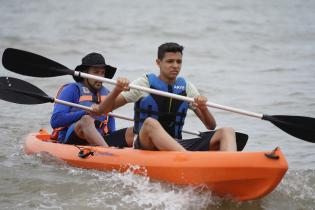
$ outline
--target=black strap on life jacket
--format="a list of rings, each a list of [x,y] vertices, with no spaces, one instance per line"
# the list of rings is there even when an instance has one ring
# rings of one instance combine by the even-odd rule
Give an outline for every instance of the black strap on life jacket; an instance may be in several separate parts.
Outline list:
[[[149,105],[147,109],[143,108],[140,108],[141,99],[135,103],[135,109],[134,107],[135,115],[134,119],[135,121],[134,131],[136,132],[139,131],[140,122],[143,122],[146,118],[140,118],[140,113],[145,113],[147,118],[151,116],[155,115],[162,126],[172,137],[181,138],[181,129],[177,129],[177,134],[175,131],[176,125],[180,127],[184,125],[184,120],[186,116],[186,109],[178,111],[179,107],[183,103],[182,101],[153,94],[151,96],[157,104],[158,109],[159,111],[152,111],[152,105]],[[173,92],[171,84],[170,86],[169,84],[168,89],[169,92]],[[184,90],[180,95],[187,95]],[[180,119],[176,121],[176,117],[180,117]]]

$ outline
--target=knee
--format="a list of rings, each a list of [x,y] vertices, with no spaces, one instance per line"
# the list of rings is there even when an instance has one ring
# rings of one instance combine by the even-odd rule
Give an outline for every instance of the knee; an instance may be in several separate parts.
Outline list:
[[[229,133],[235,133],[235,130],[234,129],[230,127],[223,128],[224,130],[224,132]]]
[[[146,128],[151,129],[158,128],[156,127],[160,124],[159,123],[156,119],[149,117],[147,118],[146,118],[143,124],[143,128],[146,129]]]
[[[93,124],[94,126],[94,118],[92,118],[92,117],[88,115],[85,115],[80,118],[82,119],[80,119],[78,124],[83,127]]]
[[[223,127],[225,128],[221,128],[217,130],[224,135],[235,135],[235,130],[233,128],[227,127]]]

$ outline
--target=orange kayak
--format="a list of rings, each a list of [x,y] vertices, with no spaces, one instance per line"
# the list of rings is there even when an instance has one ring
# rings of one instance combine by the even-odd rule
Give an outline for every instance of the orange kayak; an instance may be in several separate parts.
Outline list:
[[[288,168],[288,164],[282,152],[277,147],[274,151],[260,152],[181,152],[153,151],[135,150],[131,148],[118,149],[116,148],[108,148],[97,146],[83,146],[59,144],[51,141],[48,133],[43,130],[38,133],[32,133],[27,136],[24,147],[26,154],[32,154],[46,152],[64,161],[70,165],[81,168],[101,170],[116,170],[120,172],[124,172],[130,168],[130,166],[134,166],[132,172],[136,174],[148,176],[150,179],[159,180],[181,185],[204,185],[218,196],[227,196],[241,201],[261,198],[271,192],[280,183]]]

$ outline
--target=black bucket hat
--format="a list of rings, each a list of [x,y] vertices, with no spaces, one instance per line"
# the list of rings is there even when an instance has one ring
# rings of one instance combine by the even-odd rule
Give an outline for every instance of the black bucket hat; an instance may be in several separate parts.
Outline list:
[[[88,67],[104,67],[105,69],[105,78],[109,78],[109,79],[113,78],[117,68],[106,64],[105,61],[104,57],[101,54],[93,52],[94,53],[91,53],[82,58],[82,64],[77,66],[74,71],[78,71],[82,72],[86,70],[87,70]],[[83,81],[83,78],[73,76],[73,77],[76,82],[80,82]]]

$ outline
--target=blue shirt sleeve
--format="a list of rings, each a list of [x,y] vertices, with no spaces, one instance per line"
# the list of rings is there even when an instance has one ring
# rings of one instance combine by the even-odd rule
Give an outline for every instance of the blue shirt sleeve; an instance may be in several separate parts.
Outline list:
[[[72,111],[70,106],[55,103],[53,113],[50,121],[52,128],[55,128],[68,126],[79,120],[83,115],[88,114],[83,110],[79,110],[74,112]],[[58,97],[58,99],[74,103],[78,103],[79,102],[80,94],[79,90],[75,84],[70,84],[66,86],[62,89],[62,90]]]
[[[110,133],[116,130],[115,122],[115,118],[113,117],[109,117],[108,125],[109,131]]]

